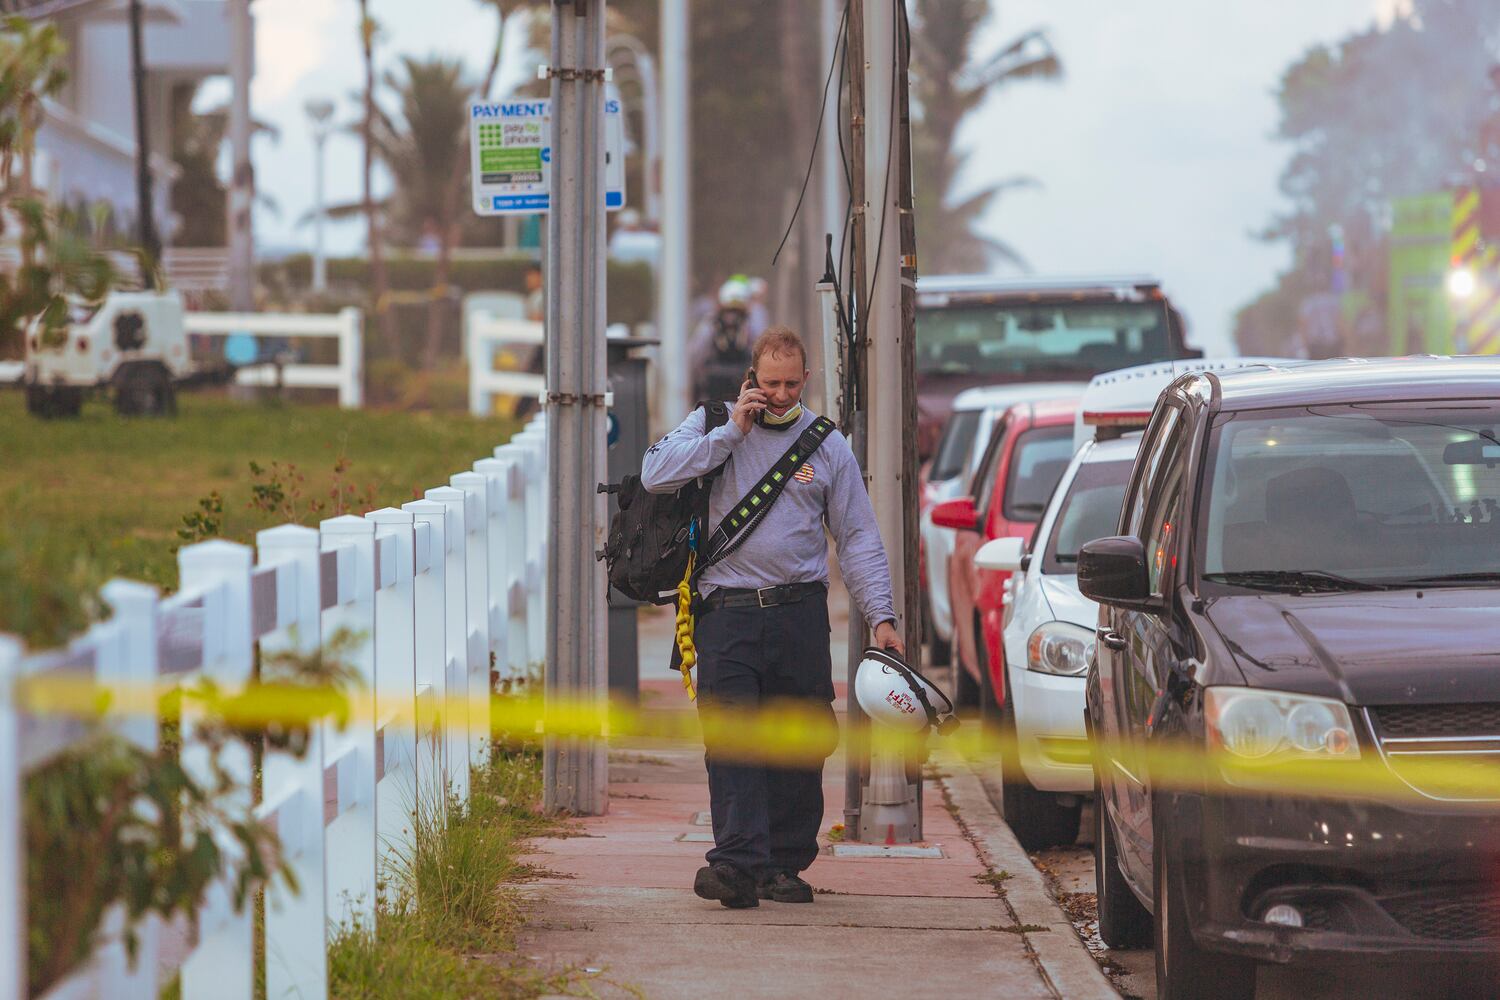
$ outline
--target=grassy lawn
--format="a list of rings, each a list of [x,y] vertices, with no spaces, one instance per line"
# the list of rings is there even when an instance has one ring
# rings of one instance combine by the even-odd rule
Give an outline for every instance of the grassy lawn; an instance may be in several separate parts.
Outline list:
[[[234,541],[252,542],[255,531],[290,520],[311,525],[338,512],[340,496],[353,514],[380,506],[397,506],[487,456],[517,428],[510,421],[424,413],[346,411],[335,408],[271,403],[237,403],[209,395],[182,394],[176,418],[125,420],[103,403],[90,403],[77,421],[41,421],[26,414],[20,392],[0,391],[0,631],[21,634],[34,649],[58,644],[77,632],[97,610],[91,606],[97,586],[114,575],[176,588],[176,548],[185,542],[179,532],[211,493],[220,494],[222,509],[216,533]]]

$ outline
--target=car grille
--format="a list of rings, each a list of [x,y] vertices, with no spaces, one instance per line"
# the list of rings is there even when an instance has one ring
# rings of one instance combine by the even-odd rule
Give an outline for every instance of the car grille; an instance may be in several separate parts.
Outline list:
[[[1482,703],[1386,706],[1372,709],[1382,735],[1389,738],[1500,735],[1500,702]]]
[[[1492,896],[1457,900],[1403,899],[1385,901],[1385,908],[1400,925],[1414,936],[1427,939],[1454,941],[1470,941],[1500,937],[1500,900]]]
[[[1367,710],[1370,727],[1391,770],[1408,785],[1427,797],[1449,801],[1500,801],[1500,702],[1428,705],[1378,706]]]

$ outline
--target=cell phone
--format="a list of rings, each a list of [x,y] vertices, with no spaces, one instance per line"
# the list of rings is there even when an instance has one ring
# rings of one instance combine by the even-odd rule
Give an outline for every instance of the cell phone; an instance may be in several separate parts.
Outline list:
[[[752,367],[747,369],[746,378],[751,388],[759,389],[758,380],[757,380],[755,371]],[[765,426],[764,421],[764,410],[756,413],[754,420],[755,423],[761,426]]]

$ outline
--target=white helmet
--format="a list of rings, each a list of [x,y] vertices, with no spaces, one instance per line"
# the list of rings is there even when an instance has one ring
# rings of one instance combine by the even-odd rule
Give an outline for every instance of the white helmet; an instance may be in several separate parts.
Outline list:
[[[855,677],[855,694],[859,705],[869,717],[889,727],[910,732],[923,731],[930,727],[944,735],[958,726],[953,704],[946,694],[892,652],[871,647],[865,649]]]
[[[718,294],[718,305],[723,308],[735,308],[743,310],[747,307],[751,296],[751,290],[747,280],[739,276],[735,276],[726,281],[720,288]]]

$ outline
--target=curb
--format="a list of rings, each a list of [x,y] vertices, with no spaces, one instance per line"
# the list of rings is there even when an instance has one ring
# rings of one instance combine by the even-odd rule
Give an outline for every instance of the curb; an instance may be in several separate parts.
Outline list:
[[[967,831],[995,869],[1010,873],[1004,884],[1004,895],[1019,924],[1046,927],[1046,932],[1028,933],[1024,937],[1038,965],[1057,996],[1071,1000],[1119,1000],[1119,996],[1075,931],[1073,924],[1053,898],[1041,873],[1037,870],[1000,815],[968,760],[952,759],[946,762],[952,773],[942,779]]]

